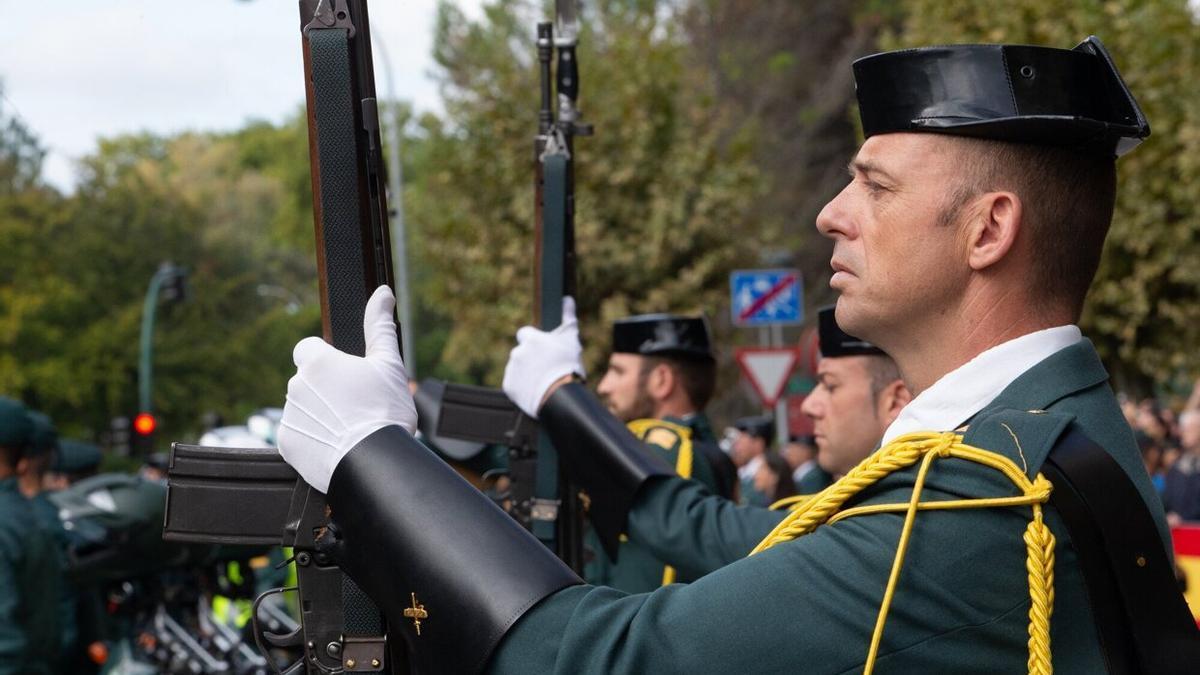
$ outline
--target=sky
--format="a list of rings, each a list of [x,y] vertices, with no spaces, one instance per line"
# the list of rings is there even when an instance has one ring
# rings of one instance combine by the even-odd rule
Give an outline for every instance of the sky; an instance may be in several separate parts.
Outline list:
[[[75,185],[74,160],[94,150],[98,138],[142,131],[169,134],[186,130],[232,130],[255,118],[278,122],[293,112],[305,101],[297,0],[114,0],[45,0],[36,3],[0,0],[0,8],[21,18],[0,22],[0,72],[6,113],[14,110],[49,150],[42,171],[47,181],[67,192]],[[372,0],[369,7],[378,97],[389,98],[386,64],[390,64],[396,98],[412,102],[419,110],[439,110],[431,51],[437,0]],[[456,0],[469,17],[479,17],[482,0]]]

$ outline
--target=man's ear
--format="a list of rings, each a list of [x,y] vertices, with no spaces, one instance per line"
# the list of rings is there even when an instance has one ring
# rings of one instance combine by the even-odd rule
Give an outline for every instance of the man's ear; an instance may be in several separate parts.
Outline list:
[[[881,419],[888,425],[895,421],[901,411],[911,400],[912,396],[902,380],[898,379],[892,382],[881,391],[879,395],[878,405]]]
[[[1004,191],[986,193],[977,198],[971,210],[972,215],[966,226],[966,232],[968,252],[968,263],[973,270],[980,271],[997,264],[1004,259],[1012,248],[1022,227],[1023,217],[1023,205],[1020,199],[1015,193]]]
[[[677,379],[675,373],[671,367],[664,363],[659,363],[653,367],[646,380],[646,387],[648,395],[654,400],[659,401],[664,400],[669,397],[677,385]]]

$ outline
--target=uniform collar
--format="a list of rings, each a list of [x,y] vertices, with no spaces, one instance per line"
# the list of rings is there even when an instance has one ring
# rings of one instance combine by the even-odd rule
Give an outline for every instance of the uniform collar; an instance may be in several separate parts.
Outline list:
[[[885,432],[881,444],[885,445],[900,435],[920,431],[942,431],[955,429],[996,400],[1025,373],[1049,357],[1082,341],[1081,331],[1075,325],[1065,325],[1033,332],[1008,341],[984,351],[965,364],[945,375],[909,403]]]

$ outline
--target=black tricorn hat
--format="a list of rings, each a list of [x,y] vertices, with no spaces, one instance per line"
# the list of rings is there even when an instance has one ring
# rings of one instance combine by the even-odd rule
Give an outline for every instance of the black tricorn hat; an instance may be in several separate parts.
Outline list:
[[[616,320],[613,325],[612,351],[616,353],[629,353],[650,356],[667,356],[699,360],[713,360],[710,335],[707,322],[704,317],[692,317],[664,314],[647,314]]]
[[[836,322],[834,305],[818,309],[819,325],[819,346],[822,357],[829,358],[862,355],[886,355],[885,352],[871,343],[845,333]]]
[[[761,439],[770,440],[774,437],[775,423],[773,417],[764,415],[742,417],[735,421],[734,426],[738,430]]]
[[[1100,40],[1092,35],[1071,50],[1022,45],[952,45],[887,52],[861,58],[853,64],[864,136],[893,132],[931,132],[1016,142],[1069,147],[1113,157],[1126,154],[1150,134],[1149,125]]]

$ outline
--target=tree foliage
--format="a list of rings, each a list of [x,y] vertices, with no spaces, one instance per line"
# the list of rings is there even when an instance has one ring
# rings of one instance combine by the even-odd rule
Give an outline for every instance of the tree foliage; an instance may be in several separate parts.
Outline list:
[[[719,311],[727,293],[727,273],[762,249],[765,232],[748,214],[765,189],[761,173],[753,162],[756,134],[748,125],[731,124],[711,80],[688,66],[688,51],[674,2],[607,0],[586,4],[580,41],[581,107],[597,135],[576,141],[577,216],[576,221],[580,313],[593,367],[607,347],[607,325],[619,316],[648,311]],[[539,101],[533,26],[542,8],[519,0],[502,0],[485,6],[483,19],[472,23],[450,4],[441,5],[435,43],[446,113],[442,120],[424,120],[429,166],[411,191],[410,212],[422,231],[419,252],[430,268],[429,300],[454,318],[443,356],[473,378],[497,382],[516,327],[532,318],[534,216],[532,147]]]
[[[319,330],[315,307],[315,265],[308,250],[282,244],[295,239],[304,213],[298,174],[307,179],[303,121],[299,118],[282,128],[256,124],[232,135],[185,134],[170,138],[142,135],[103,140],[97,152],[84,160],[78,192],[68,197],[28,190],[0,198],[0,356],[0,389],[48,412],[69,432],[93,435],[107,426],[109,417],[134,413],[142,304],[150,279],[161,262],[170,261],[189,270],[190,298],[177,306],[161,307],[155,329],[154,408],[165,421],[162,438],[181,438],[198,427],[200,413],[209,410],[237,418],[260,406],[281,405],[294,341]],[[292,309],[264,289],[282,289],[295,300]]]
[[[1200,340],[1200,145],[1200,92],[1194,84],[1200,77],[1200,28],[1187,0],[1067,0],[1055,3],[1026,0],[975,2],[946,2],[942,0],[903,0],[905,16],[901,30],[888,37],[887,46],[907,46],[953,42],[1011,42],[1070,47],[1092,33],[1100,37],[1111,52],[1125,80],[1145,112],[1154,133],[1143,145],[1117,162],[1120,180],[1116,212],[1099,273],[1090,295],[1082,324],[1121,386],[1136,388],[1200,373],[1200,353],[1193,348]]]

